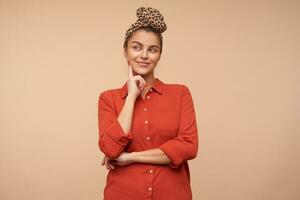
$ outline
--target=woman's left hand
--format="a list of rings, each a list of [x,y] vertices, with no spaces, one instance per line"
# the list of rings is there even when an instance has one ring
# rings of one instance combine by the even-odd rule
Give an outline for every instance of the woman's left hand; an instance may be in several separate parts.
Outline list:
[[[109,170],[113,170],[115,167],[114,163],[112,163],[112,160],[108,157],[105,155],[102,161],[101,165],[105,165],[105,167]]]

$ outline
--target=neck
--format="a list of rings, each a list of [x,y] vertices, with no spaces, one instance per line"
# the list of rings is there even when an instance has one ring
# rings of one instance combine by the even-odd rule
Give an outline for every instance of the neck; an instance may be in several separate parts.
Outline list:
[[[143,97],[143,99],[145,98],[145,94],[147,94],[149,90],[153,85],[155,81],[155,78],[153,74],[154,73],[147,75],[142,75],[142,76],[144,79],[146,83],[146,85],[140,95],[142,99]]]
[[[155,82],[155,78],[152,74],[152,76],[142,76],[144,79],[146,83],[146,88],[150,88],[154,83]]]

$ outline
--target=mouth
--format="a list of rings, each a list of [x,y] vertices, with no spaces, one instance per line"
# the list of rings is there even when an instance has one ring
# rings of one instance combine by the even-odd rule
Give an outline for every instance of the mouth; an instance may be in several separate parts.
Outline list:
[[[149,65],[151,63],[143,62],[137,62],[140,66],[144,66],[144,67]]]

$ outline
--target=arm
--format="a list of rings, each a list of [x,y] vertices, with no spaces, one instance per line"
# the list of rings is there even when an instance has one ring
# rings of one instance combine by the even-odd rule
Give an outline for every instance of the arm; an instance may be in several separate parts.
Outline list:
[[[171,163],[171,161],[161,149],[155,148],[156,149],[152,149],[136,152],[130,152],[132,153],[125,152],[121,153],[119,157],[114,160],[110,159],[105,156],[102,161],[102,165],[106,165],[107,170],[108,169],[114,169],[115,165],[125,166],[134,163],[141,163],[156,164],[160,164],[162,165]]]
[[[181,100],[180,123],[178,135],[176,138],[169,140],[157,148],[152,149],[138,152],[133,152],[129,153],[125,152],[120,155],[116,160],[116,164],[121,165],[125,165],[136,162],[140,163],[157,164],[168,164],[172,168],[176,168],[183,162],[187,160],[195,158],[197,154],[198,148],[198,134],[195,113],[191,95],[188,88],[185,85],[182,90]]]
[[[168,165],[172,168],[176,168],[183,162],[194,158],[197,156],[198,148],[198,133],[196,121],[196,117],[192,98],[191,94],[188,88],[184,84],[181,93],[181,102],[180,121],[178,135],[176,138],[169,140],[157,148],[162,150],[169,158],[172,162]]]
[[[116,158],[121,154],[128,143],[132,139],[131,128],[132,118],[135,101],[135,98],[131,96],[127,96],[125,102],[118,117],[114,106],[112,93],[108,92],[104,92],[100,94],[98,104],[98,112],[99,136],[98,145],[101,151],[107,156],[113,159]]]
[[[120,124],[126,135],[127,135],[130,130],[131,130],[132,120],[133,113],[134,109],[135,100],[136,98],[132,96],[127,96],[123,107],[118,117],[118,121]]]
[[[171,161],[161,149],[155,148],[156,149],[151,149],[143,151],[137,152],[132,152],[131,154],[131,158],[132,162],[146,163],[151,164],[167,164],[171,163]]]

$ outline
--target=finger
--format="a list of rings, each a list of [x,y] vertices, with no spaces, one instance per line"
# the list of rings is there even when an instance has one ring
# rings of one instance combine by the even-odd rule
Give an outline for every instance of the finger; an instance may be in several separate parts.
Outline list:
[[[137,76],[140,77],[141,80],[143,84],[143,87],[145,87],[146,83],[145,79],[140,75]]]
[[[128,74],[129,79],[131,77],[133,77],[133,71],[131,65],[129,65]]]
[[[136,79],[138,82],[139,87],[138,85],[139,88],[140,86],[141,90],[144,86],[145,85],[143,79],[139,74],[137,77],[136,75]]]
[[[109,170],[110,170],[108,165],[106,163],[105,165],[106,169]]]
[[[145,82],[144,78],[141,77],[143,83],[142,88],[143,89],[144,89],[146,85],[146,80]]]
[[[106,158],[105,156],[102,160],[101,165],[104,165],[105,163]]]
[[[140,83],[141,81],[139,77],[137,76],[134,77],[134,82],[136,83],[137,87],[140,87]]]
[[[111,169],[109,165],[109,161],[106,161],[105,166],[108,170],[112,170]]]
[[[110,162],[108,163],[111,169],[114,169],[116,167],[111,163]]]
[[[114,169],[115,168],[114,163],[113,163],[110,161],[108,161],[107,164],[109,168],[110,169]]]
[[[109,169],[106,161],[105,164],[106,169],[110,170]]]
[[[106,165],[106,168],[109,170],[111,170],[111,168],[108,162]]]

